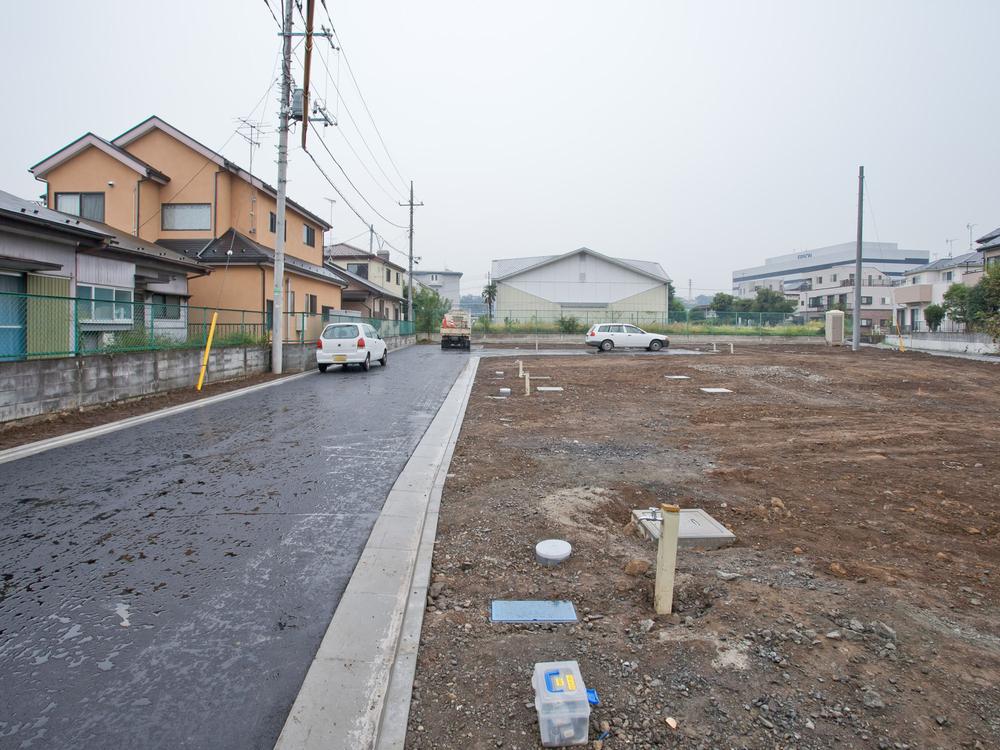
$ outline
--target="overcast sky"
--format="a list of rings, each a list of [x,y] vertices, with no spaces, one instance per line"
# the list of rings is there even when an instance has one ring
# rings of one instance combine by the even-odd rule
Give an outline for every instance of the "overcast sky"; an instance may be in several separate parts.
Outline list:
[[[492,258],[562,253],[584,245],[609,255],[659,261],[685,296],[690,278],[696,294],[730,289],[732,269],[762,263],[766,256],[854,240],[857,167],[865,164],[872,211],[866,211],[866,237],[945,255],[952,237],[956,254],[968,248],[970,221],[977,237],[1000,225],[1000,56],[996,43],[1000,12],[998,0],[718,2],[471,2],[326,0],[335,26],[393,160],[427,206],[417,209],[415,244],[422,267],[464,271],[464,292],[480,290]],[[155,113],[245,167],[250,146],[233,133],[237,117],[251,114],[273,132],[276,125],[276,65],[280,41],[264,0],[76,1],[5,3],[1,47],[5,56],[0,189],[33,198],[43,190],[26,168],[90,129],[108,139]],[[339,83],[345,103],[336,103],[337,55],[330,54],[331,83],[319,61],[314,67],[316,86],[341,124],[319,132],[364,196],[394,223],[406,224],[406,210],[395,205],[402,183],[386,155],[341,61]],[[334,192],[301,150],[291,151],[290,195],[324,217]],[[405,233],[381,220],[356,194],[317,142],[309,148],[359,212],[395,245],[405,249]],[[276,136],[270,133],[254,156],[254,171],[274,185]],[[365,227],[340,200],[333,209],[336,239],[349,239]],[[349,109],[378,161],[372,157],[347,114]]]

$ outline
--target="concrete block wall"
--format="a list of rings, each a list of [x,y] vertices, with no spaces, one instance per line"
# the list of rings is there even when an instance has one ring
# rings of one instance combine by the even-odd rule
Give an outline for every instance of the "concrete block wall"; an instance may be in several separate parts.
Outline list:
[[[0,424],[60,412],[77,410],[123,400],[184,388],[193,388],[197,381],[203,353],[193,348],[20,361],[0,363]],[[270,371],[271,351],[268,347],[231,347],[213,350],[210,357],[206,382],[214,383],[245,378]],[[300,372],[315,367],[315,343],[302,344],[285,344],[283,348],[283,373]],[[416,343],[413,335],[385,339],[391,350]]]

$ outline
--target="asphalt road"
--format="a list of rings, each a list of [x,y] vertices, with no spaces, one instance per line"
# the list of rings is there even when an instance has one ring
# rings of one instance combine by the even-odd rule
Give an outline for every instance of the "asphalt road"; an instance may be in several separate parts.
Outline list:
[[[391,354],[388,368],[332,370],[191,411],[0,465],[0,574],[0,748],[272,748],[390,487],[470,355],[417,345]]]

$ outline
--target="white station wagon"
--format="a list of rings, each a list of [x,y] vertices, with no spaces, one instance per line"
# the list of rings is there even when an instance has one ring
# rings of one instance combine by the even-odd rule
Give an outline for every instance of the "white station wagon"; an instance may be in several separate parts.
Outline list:
[[[332,363],[345,366],[349,364],[357,364],[367,371],[373,361],[378,361],[383,367],[387,366],[387,345],[372,326],[364,323],[333,323],[326,326],[317,342],[316,360],[319,371],[324,373]]]
[[[633,325],[627,324],[601,323],[591,326],[586,336],[585,341],[587,345],[598,347],[600,351],[610,351],[615,348],[644,348],[654,352],[669,347],[669,340],[665,335],[649,333]]]

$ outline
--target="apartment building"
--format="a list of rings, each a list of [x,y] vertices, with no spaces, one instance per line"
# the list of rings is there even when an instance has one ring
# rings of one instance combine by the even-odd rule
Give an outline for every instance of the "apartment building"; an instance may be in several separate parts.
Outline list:
[[[343,291],[344,308],[356,311],[367,317],[391,320],[403,320],[406,307],[403,292],[406,279],[406,271],[402,266],[391,261],[389,251],[369,252],[346,243],[339,243],[325,247],[326,265],[349,282],[349,286]]]
[[[930,304],[941,304],[944,300],[944,295],[954,283],[974,287],[982,276],[983,262],[979,252],[975,251],[951,258],[944,258],[908,271],[892,290],[895,310],[895,321],[901,330],[916,332],[929,330],[925,322],[924,311]],[[940,324],[943,331],[961,331],[963,326],[947,318]]]
[[[796,292],[797,302],[796,312],[809,321],[824,319],[826,311],[837,309],[852,313],[854,307],[855,285],[855,265],[851,263],[833,267],[802,282],[800,290]],[[895,277],[890,277],[876,267],[862,265],[861,323],[862,329],[884,329],[892,324],[894,307],[892,296],[892,289]]]
[[[46,183],[46,203],[51,208],[105,224],[175,251],[212,268],[213,273],[190,280],[190,305],[256,311],[269,315],[273,312],[274,254],[277,226],[276,189],[155,115],[109,141],[89,132],[29,168],[36,178]],[[285,218],[286,258],[283,301],[286,313],[310,313],[340,309],[346,281],[323,263],[322,237],[329,224],[295,200],[288,200]],[[295,337],[294,323],[289,319],[285,337]]]
[[[432,271],[422,270],[414,273],[414,279],[426,287],[434,291],[443,299],[449,300],[453,307],[458,307],[461,299],[460,284],[462,276],[462,272],[446,270],[436,270]]]

